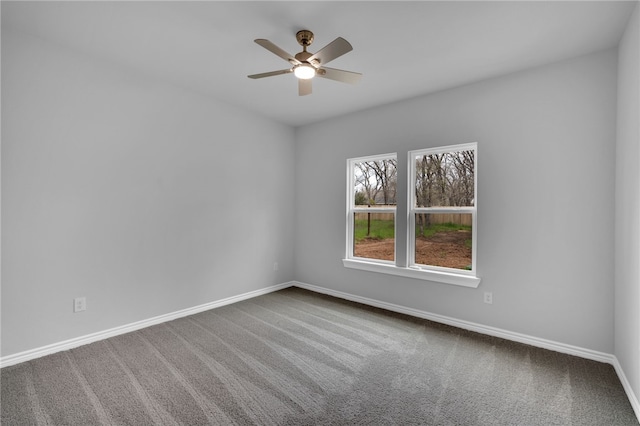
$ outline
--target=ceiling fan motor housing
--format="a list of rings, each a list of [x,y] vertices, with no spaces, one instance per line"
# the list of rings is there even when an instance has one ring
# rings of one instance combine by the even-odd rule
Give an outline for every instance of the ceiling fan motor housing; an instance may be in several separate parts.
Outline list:
[[[298,42],[301,46],[306,49],[306,47],[312,44],[314,37],[314,33],[308,30],[301,30],[296,33],[296,38]]]

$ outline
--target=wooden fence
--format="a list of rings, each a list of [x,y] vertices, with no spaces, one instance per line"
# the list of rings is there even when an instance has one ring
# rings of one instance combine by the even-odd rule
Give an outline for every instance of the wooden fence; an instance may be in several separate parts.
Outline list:
[[[450,213],[439,213],[437,214],[430,214],[430,219],[433,224],[451,223],[468,226],[472,226],[472,215],[467,213],[458,214]],[[371,220],[394,220],[394,213],[379,213],[372,211]],[[367,220],[368,212],[355,213],[355,220]]]

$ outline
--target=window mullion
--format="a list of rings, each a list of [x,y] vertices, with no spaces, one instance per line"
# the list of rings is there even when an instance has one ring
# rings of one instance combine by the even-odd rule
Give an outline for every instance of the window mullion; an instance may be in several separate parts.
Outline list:
[[[408,241],[407,237],[408,233],[408,224],[406,220],[407,216],[408,189],[408,184],[407,180],[401,177],[409,175],[410,165],[406,162],[407,154],[399,152],[397,156],[397,174],[398,178],[396,181],[396,213],[395,236],[395,259],[397,267],[408,267]]]
[[[366,208],[368,207],[362,208],[357,207],[350,209],[355,213],[394,213],[396,212],[396,208]]]

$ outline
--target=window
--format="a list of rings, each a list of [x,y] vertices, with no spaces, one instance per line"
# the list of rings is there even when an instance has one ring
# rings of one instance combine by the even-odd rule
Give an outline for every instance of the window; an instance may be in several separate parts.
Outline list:
[[[374,259],[379,262],[395,264],[396,185],[397,181],[397,159],[395,154],[384,155],[360,158],[349,160],[348,167],[349,194],[347,227],[348,231],[347,250],[349,257],[367,259]]]
[[[411,151],[406,155],[407,163],[399,165],[397,153],[351,159],[347,161],[348,178],[347,199],[347,234],[346,255],[343,263],[347,267],[472,287],[478,287],[480,280],[476,275],[477,222],[476,217],[477,195],[477,143],[457,145]],[[408,174],[400,178],[408,185],[396,194],[399,167]],[[407,210],[397,208],[398,204],[407,206]]]

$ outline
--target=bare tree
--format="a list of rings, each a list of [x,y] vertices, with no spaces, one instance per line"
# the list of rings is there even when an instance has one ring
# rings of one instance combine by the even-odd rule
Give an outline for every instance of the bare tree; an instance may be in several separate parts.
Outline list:
[[[397,159],[383,159],[385,160],[368,161],[356,164],[356,185],[361,187],[366,196],[369,204],[396,204],[396,198],[397,164]]]
[[[375,175],[377,186],[382,195],[382,204],[388,205],[396,203],[396,192],[397,170],[397,159],[386,159],[376,161],[368,162]]]
[[[373,174],[374,174],[368,162],[361,163],[355,163],[356,171],[356,177],[355,175],[356,182],[356,186],[361,186],[365,195],[366,199],[366,204],[371,204],[373,200],[375,200],[377,193],[377,189],[376,184],[372,182]]]
[[[382,205],[396,204],[397,159],[389,159],[367,161],[355,164],[355,183],[356,187],[354,203],[357,204],[384,204]],[[371,212],[367,212],[367,236],[370,236],[371,222]]]
[[[426,155],[416,158],[416,188],[416,207],[459,206],[468,206],[473,205],[475,196],[474,191],[474,151],[468,150]],[[419,214],[416,219],[416,225],[418,229],[419,235],[424,235],[424,228],[430,226],[429,216],[425,214]]]

